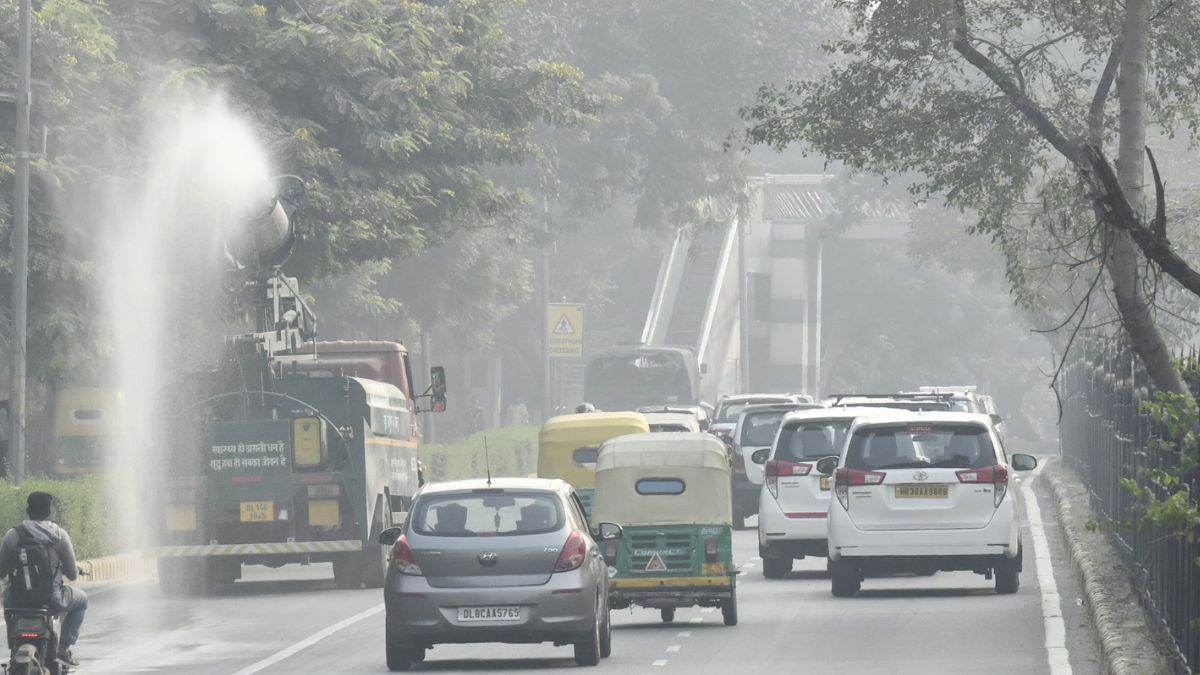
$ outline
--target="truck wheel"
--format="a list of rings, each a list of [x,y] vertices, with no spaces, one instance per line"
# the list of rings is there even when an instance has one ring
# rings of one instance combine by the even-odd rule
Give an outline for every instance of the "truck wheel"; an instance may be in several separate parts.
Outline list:
[[[176,597],[186,594],[184,560],[159,558],[156,563],[159,588],[162,595],[170,597]]]
[[[736,626],[738,622],[737,600],[736,585],[731,588],[731,596],[722,606],[722,614],[724,625],[729,626]]]
[[[341,589],[357,589],[363,586],[363,566],[360,554],[344,554],[336,556],[333,560],[333,566],[335,585]]]
[[[793,558],[763,558],[762,563],[763,577],[770,579],[781,579],[792,571],[793,567]]]
[[[361,561],[363,581],[366,588],[382,588],[385,582],[388,559],[388,547],[368,544],[368,548],[362,551]]]
[[[676,610],[673,606],[669,608],[661,608],[660,611],[661,620],[666,623],[670,623],[674,621],[675,617]]]

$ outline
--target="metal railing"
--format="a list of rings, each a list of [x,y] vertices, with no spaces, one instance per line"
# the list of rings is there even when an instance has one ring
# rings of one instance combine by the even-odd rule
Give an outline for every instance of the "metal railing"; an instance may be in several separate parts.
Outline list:
[[[1161,622],[1176,644],[1180,672],[1194,672],[1200,665],[1200,545],[1189,539],[1186,529],[1142,521],[1135,496],[1122,482],[1128,479],[1165,497],[1167,490],[1147,477],[1147,470],[1172,468],[1176,463],[1176,450],[1156,448],[1163,438],[1156,424],[1142,406],[1154,393],[1143,365],[1122,340],[1104,338],[1078,339],[1062,381],[1063,416],[1059,427],[1063,460],[1081,472],[1090,494],[1091,505],[1133,571],[1134,586],[1151,615]],[[1189,383],[1194,392],[1200,390],[1200,377]],[[1196,351],[1178,356],[1196,358]]]

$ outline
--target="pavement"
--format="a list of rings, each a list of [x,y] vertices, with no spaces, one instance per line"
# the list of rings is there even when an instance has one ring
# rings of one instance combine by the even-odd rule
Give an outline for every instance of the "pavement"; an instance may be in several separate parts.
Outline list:
[[[821,557],[798,561],[794,573],[782,580],[763,579],[754,529],[734,532],[734,555],[743,572],[738,581],[740,625],[724,627],[719,610],[681,609],[673,624],[662,624],[657,611],[640,609],[613,611],[613,655],[592,672],[642,673],[875,673],[927,675],[985,672],[1004,674],[1096,675],[1102,672],[1089,618],[1066,551],[1045,480],[1025,477],[1018,491],[1024,500],[1026,556],[1020,592],[1009,596],[994,595],[992,582],[970,573],[940,573],[931,577],[869,578],[858,596],[846,599],[833,598]],[[163,598],[154,582],[134,581],[93,588],[83,637],[75,650],[86,673],[150,673],[242,675],[296,673],[384,673],[384,618],[380,590],[336,590],[328,564],[279,568],[247,567],[243,578],[226,595],[204,598]],[[445,673],[550,672],[575,669],[570,646],[485,644],[436,646],[416,671]]]

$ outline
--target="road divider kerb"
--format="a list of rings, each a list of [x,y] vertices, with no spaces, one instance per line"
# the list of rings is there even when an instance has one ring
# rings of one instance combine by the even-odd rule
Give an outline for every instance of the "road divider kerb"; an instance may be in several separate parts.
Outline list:
[[[123,554],[86,559],[78,561],[78,569],[88,576],[82,576],[78,583],[85,587],[95,585],[139,579],[151,579],[157,577],[156,559],[144,557],[140,552]]]
[[[1093,625],[1104,671],[1110,675],[1166,675],[1176,672],[1168,655],[1175,651],[1168,637],[1154,627],[1130,581],[1131,575],[1119,553],[1107,535],[1093,527],[1097,520],[1090,509],[1088,492],[1077,474],[1059,461],[1050,461],[1041,474],[1050,489],[1070,559],[1079,579]]]

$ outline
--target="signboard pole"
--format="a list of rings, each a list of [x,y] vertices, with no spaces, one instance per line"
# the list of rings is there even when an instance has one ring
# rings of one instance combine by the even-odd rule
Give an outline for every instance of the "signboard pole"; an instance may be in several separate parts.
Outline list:
[[[549,214],[548,198],[543,195],[543,228],[544,236],[541,255],[541,286],[540,290],[543,326],[549,321],[550,309],[549,305],[550,287]],[[543,332],[542,347],[542,400],[542,416],[543,422],[554,415],[551,387],[550,337]]]

